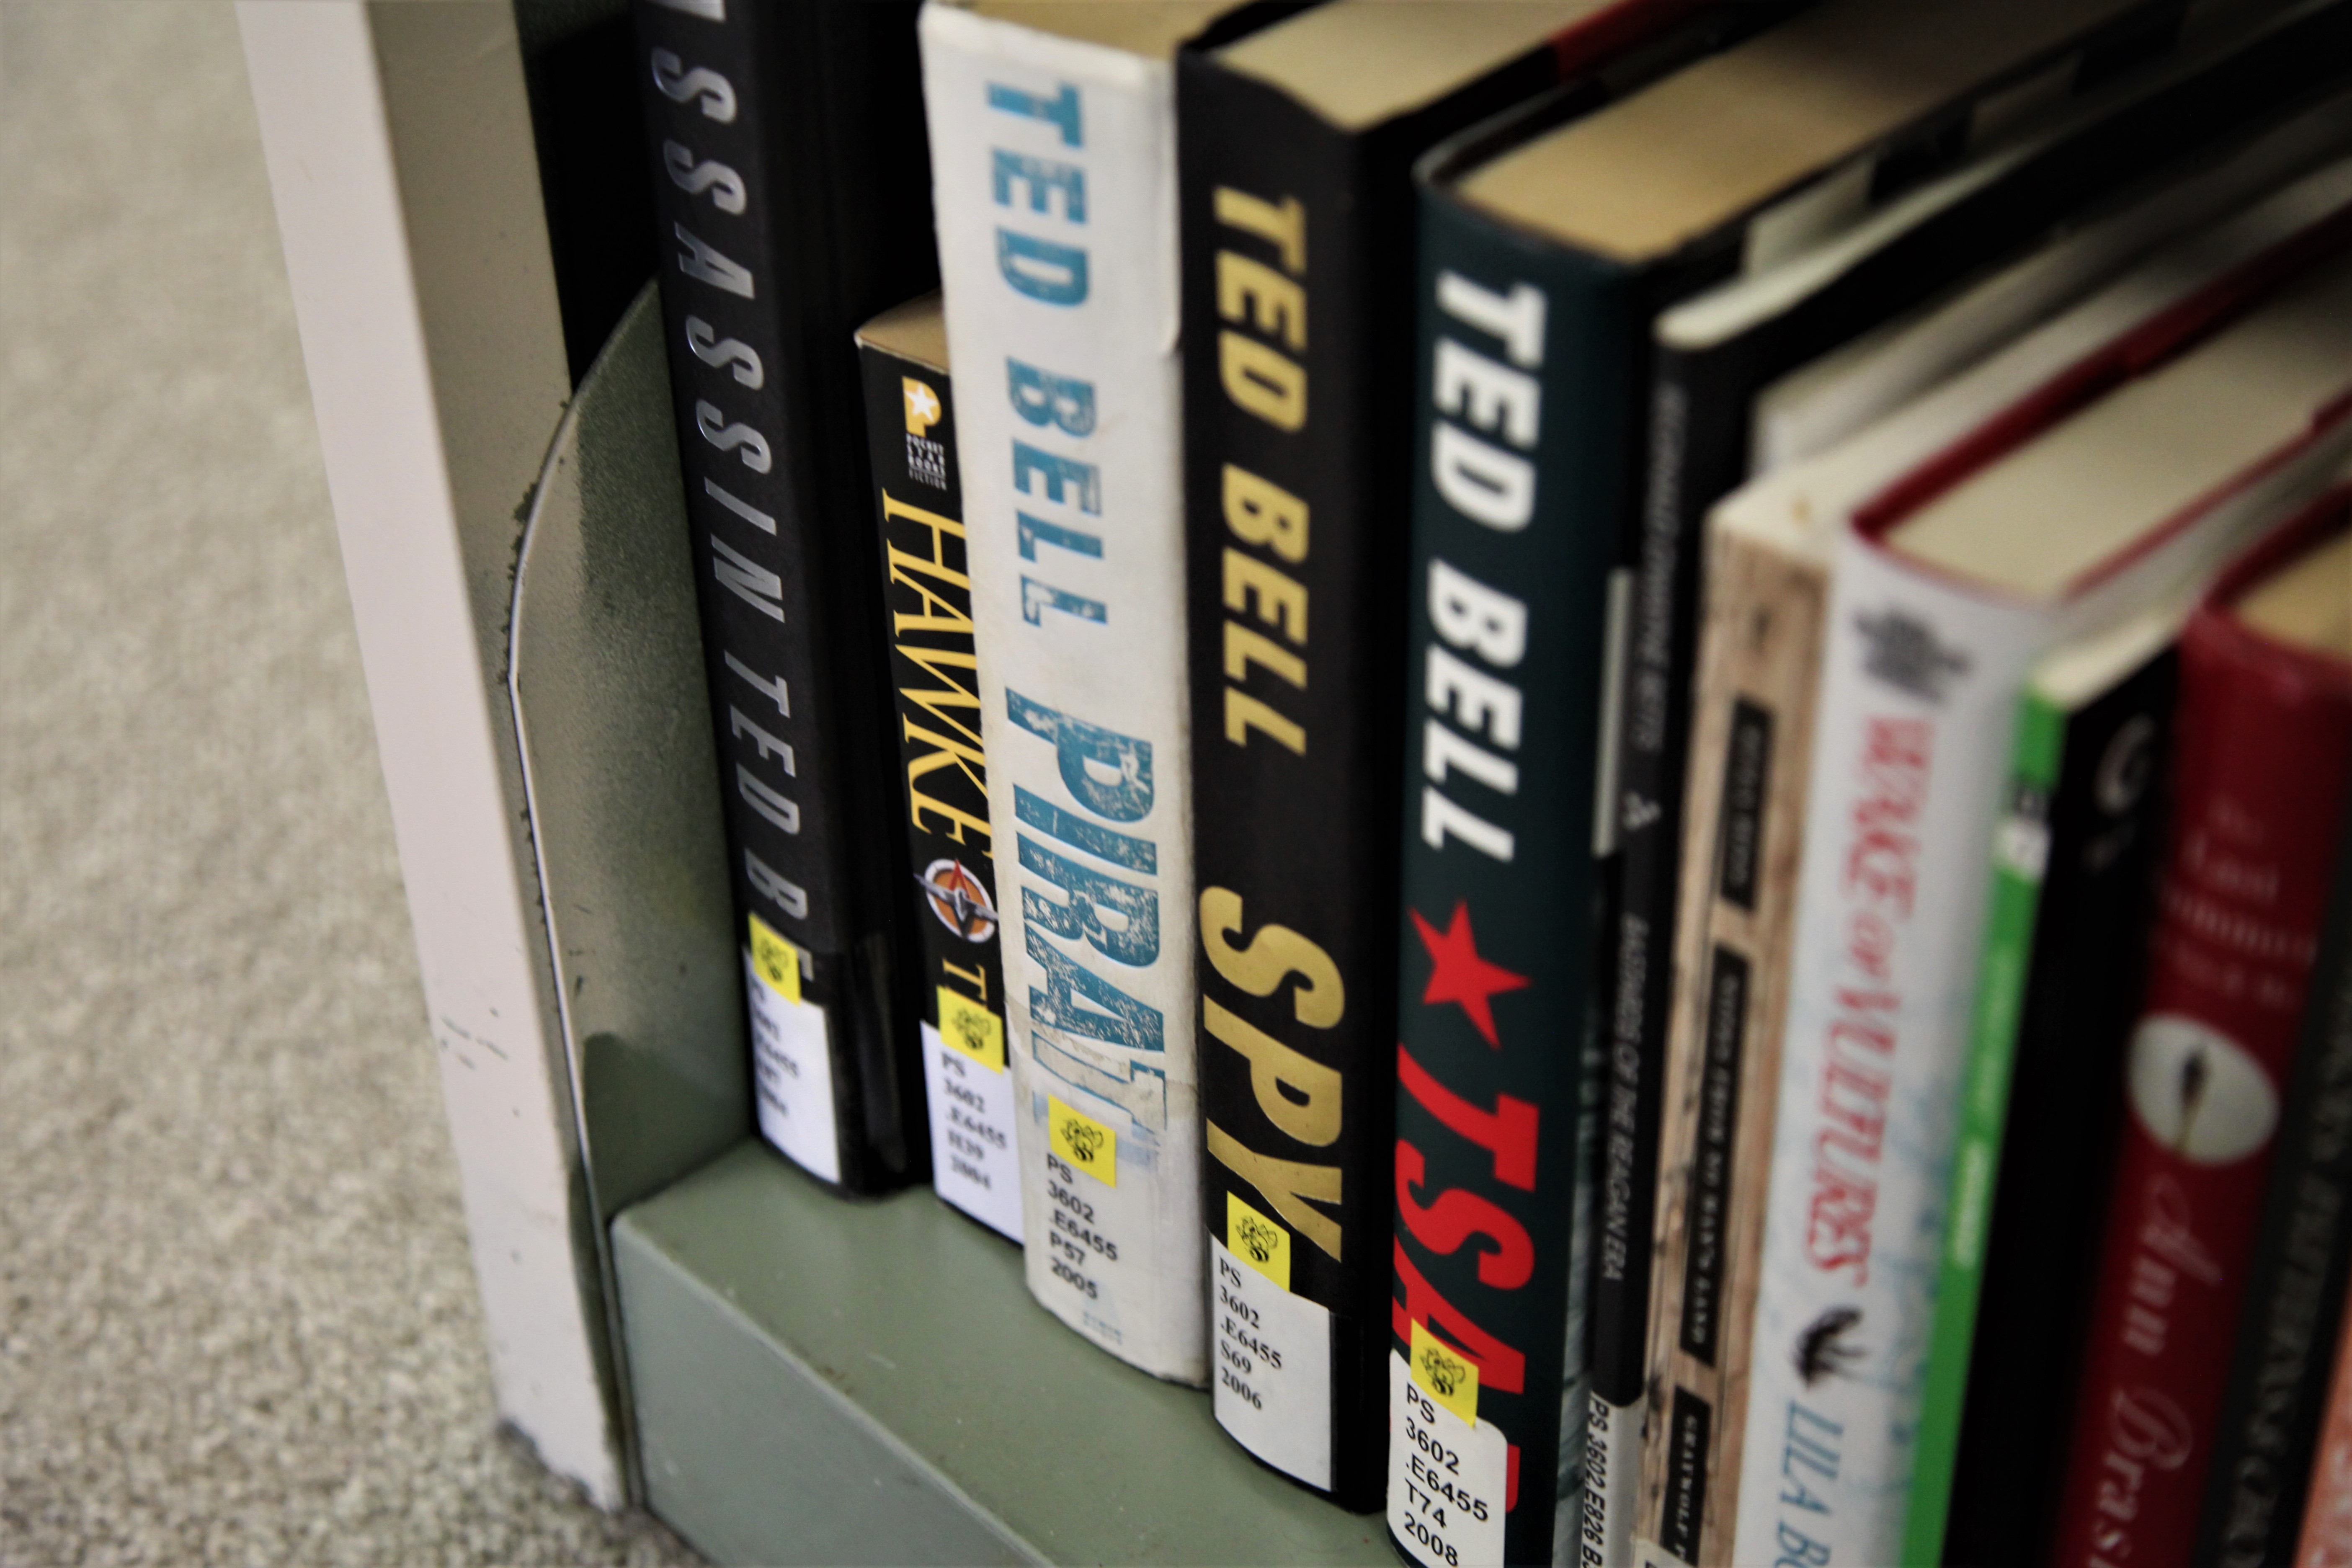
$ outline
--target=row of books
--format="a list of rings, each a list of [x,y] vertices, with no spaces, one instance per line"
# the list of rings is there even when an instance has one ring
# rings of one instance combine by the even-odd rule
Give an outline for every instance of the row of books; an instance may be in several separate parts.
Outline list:
[[[1261,1462],[1387,1526],[1409,1562],[1629,1563],[2282,1561],[2352,1500],[2303,1506],[2352,1239],[2344,808],[2352,749],[2352,4],[2051,0],[872,4],[633,0],[662,236],[660,281],[740,912],[761,1131],[810,1174],[856,1194],[916,1182],[1024,1247],[1030,1291],[1070,1328],[1150,1373],[1212,1388],[1217,1420]]]

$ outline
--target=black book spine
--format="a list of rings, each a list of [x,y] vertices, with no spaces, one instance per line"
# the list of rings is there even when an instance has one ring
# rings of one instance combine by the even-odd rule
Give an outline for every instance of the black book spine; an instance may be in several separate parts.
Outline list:
[[[1600,889],[1593,818],[1607,597],[1641,375],[1643,283],[1639,277],[1522,235],[1426,186],[1423,198],[1413,505],[1404,722],[1406,742],[1391,1423],[1390,1530],[1402,1552],[1433,1568],[1466,1562],[1548,1563],[1574,1557],[1581,1514],[1576,1460],[1587,1414],[1569,1322],[1583,1031],[1596,994]]]
[[[743,928],[761,1131],[817,1176],[852,1191],[878,1191],[927,1174],[928,1149],[919,1131],[922,1076],[900,953],[913,943],[890,764],[897,750],[874,581],[880,566],[870,521],[854,330],[875,312],[935,284],[912,4],[772,6],[712,0],[635,0],[633,11],[656,195],[659,279],[721,767],[733,883]]]
[[[882,546],[881,591],[896,696],[906,835],[914,878],[904,890],[921,938],[915,952],[916,1014],[921,1021],[933,1181],[942,1198],[1017,1242],[1022,1224],[981,702],[957,451],[951,379],[947,371],[867,342],[861,345],[876,521]]]
[[[1197,45],[1179,58],[1191,700],[1195,719],[1193,844],[1201,902],[1201,1088],[1208,1136],[1203,1215],[1213,1246],[1245,1258],[1247,1228],[1289,1219],[1287,1293],[1328,1318],[1330,1354],[1319,1384],[1297,1369],[1253,1368],[1248,1396],[1220,1373],[1218,1416],[1241,1443],[1277,1470],[1360,1512],[1381,1506],[1388,1444],[1384,1416],[1394,1098],[1396,849],[1402,741],[1395,722],[1412,463],[1412,339],[1395,326],[1413,308],[1412,158],[1433,141],[1553,82],[1558,66],[1539,49],[1416,115],[1357,133],[1338,129],[1275,88],[1225,68]],[[1212,1294],[1221,1368],[1250,1356],[1239,1320]],[[1253,315],[1236,278],[1297,300],[1291,314]],[[1269,400],[1251,367],[1277,360],[1295,379],[1296,399]],[[1309,1079],[1338,1096],[1334,1115],[1306,1119],[1295,1103]],[[1284,594],[1303,606],[1287,637],[1266,620]],[[1270,1070],[1261,1040],[1297,1058],[1293,1077]],[[1265,1290],[1246,1275],[1213,1289]]]
[[[1393,690],[1402,654],[1390,631],[1402,594],[1402,456],[1409,370],[1402,343],[1360,326],[1376,293],[1361,205],[1362,145],[1269,87],[1189,51],[1178,64],[1191,701],[1195,717],[1193,846],[1200,898],[1201,1091],[1207,1132],[1203,1216],[1213,1247],[1246,1259],[1253,1225],[1289,1222],[1287,1293],[1328,1325],[1327,1364],[1252,1367],[1247,1394],[1234,1387],[1242,1320],[1212,1294],[1211,1332],[1219,1344],[1218,1415],[1237,1440],[1277,1470],[1358,1511],[1379,1507],[1386,1446],[1380,1379],[1390,1199],[1384,1176],[1393,1110],[1391,916],[1396,896],[1394,735],[1369,695]],[[1267,268],[1301,304],[1287,335],[1220,310],[1220,274]],[[1300,397],[1279,405],[1230,386],[1227,368],[1244,355],[1273,355],[1296,367]],[[1286,637],[1255,613],[1276,601],[1232,590],[1261,580],[1303,606]],[[1263,1040],[1296,1066],[1287,1075],[1265,1069]],[[1329,1107],[1315,1117],[1295,1106],[1301,1089]],[[1235,1290],[1224,1257],[1212,1289]]]
[[[2046,869],[2020,1011],[2001,1161],[1996,1183],[1942,1561],[1987,1567],[2048,1557],[2069,1423],[2062,1403],[2077,1380],[2114,1143],[2126,1047],[2140,1005],[2159,850],[2179,658],[2169,649],[2069,718],[2061,742],[2056,786],[2039,806],[2049,827]]]
[[[2284,1110],[2285,1124],[2271,1175],[2246,1299],[2252,1310],[2239,1333],[2194,1560],[2225,1568],[2255,1568],[2294,1562],[2311,1485],[2312,1461],[2334,1376],[2333,1361],[2352,1268],[2352,832],[2343,837],[2332,906],[2313,978]]]

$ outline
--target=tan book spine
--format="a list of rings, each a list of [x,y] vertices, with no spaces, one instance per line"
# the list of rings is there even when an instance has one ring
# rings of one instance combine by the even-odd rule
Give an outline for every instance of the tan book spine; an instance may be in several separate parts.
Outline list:
[[[2347,1310],[2336,1354],[2336,1363],[2326,1408],[2312,1465],[2307,1499],[2294,1568],[2352,1568],[2352,1310]]]
[[[1649,1360],[1648,1408],[1635,1552],[1644,1565],[1728,1563],[1733,1542],[1754,1301],[1756,1298],[1813,719],[1830,581],[1827,552],[1797,542],[1710,526],[1675,961],[1675,999],[1666,1068]]]

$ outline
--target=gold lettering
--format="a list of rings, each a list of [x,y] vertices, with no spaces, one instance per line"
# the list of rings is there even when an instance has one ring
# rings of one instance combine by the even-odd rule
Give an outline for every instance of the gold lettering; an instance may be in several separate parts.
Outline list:
[[[1307,737],[1303,727],[1257,699],[1229,686],[1224,689],[1224,734],[1229,742],[1245,746],[1249,730],[1257,729],[1298,755],[1304,755]]]
[[[1267,547],[1285,561],[1296,563],[1304,559],[1307,551],[1308,504],[1275,484],[1230,463],[1223,467],[1223,494],[1224,515],[1230,531],[1244,542]]]
[[[1341,1260],[1342,1233],[1338,1221],[1310,1206],[1308,1200],[1337,1205],[1341,1202],[1341,1171],[1335,1165],[1315,1165],[1275,1159],[1252,1152],[1212,1121],[1206,1124],[1206,1151],[1256,1190],[1277,1214],[1334,1260]]]
[[[1305,211],[1296,196],[1286,196],[1278,205],[1232,187],[1219,186],[1213,194],[1213,214],[1219,223],[1255,236],[1276,245],[1285,269],[1295,276],[1302,274],[1306,264]]]
[[[1239,321],[1246,318],[1258,331],[1280,336],[1295,352],[1306,349],[1306,291],[1298,283],[1258,261],[1233,251],[1220,251],[1215,258],[1219,312],[1225,321]]]
[[[1294,973],[1306,982],[1293,995],[1293,1012],[1299,1021],[1318,1029],[1336,1026],[1345,1013],[1345,990],[1338,965],[1319,945],[1292,929],[1276,923],[1264,926],[1245,947],[1233,944],[1244,927],[1244,903],[1241,895],[1227,889],[1213,887],[1203,889],[1199,898],[1200,935],[1213,967],[1220,976],[1251,996],[1270,996]]]

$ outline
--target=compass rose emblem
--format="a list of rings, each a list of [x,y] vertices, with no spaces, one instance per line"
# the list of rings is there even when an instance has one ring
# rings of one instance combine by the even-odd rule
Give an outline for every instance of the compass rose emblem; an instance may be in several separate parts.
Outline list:
[[[984,943],[994,937],[999,917],[988,889],[967,868],[952,858],[934,860],[917,879],[933,915],[968,943]]]

